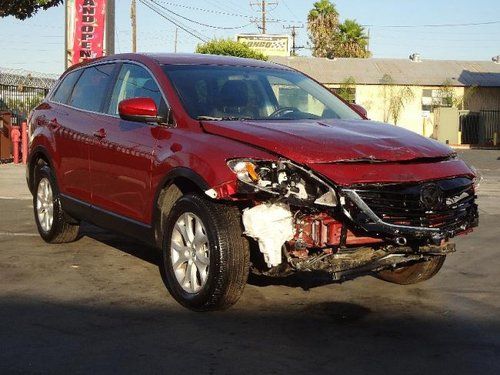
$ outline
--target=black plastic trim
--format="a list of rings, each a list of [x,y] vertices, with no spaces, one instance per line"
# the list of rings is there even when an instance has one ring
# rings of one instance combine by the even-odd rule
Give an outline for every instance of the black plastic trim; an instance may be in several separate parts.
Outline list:
[[[108,211],[64,194],[61,194],[61,203],[64,210],[70,215],[75,218],[89,222],[99,227],[136,239],[149,245],[154,247],[154,239],[152,227],[146,224]]]

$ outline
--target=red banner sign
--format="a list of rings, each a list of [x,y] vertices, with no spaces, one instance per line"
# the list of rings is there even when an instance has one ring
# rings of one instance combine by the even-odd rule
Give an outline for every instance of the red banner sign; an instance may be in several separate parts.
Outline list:
[[[106,4],[106,0],[74,0],[74,8],[75,12],[72,63],[75,64],[85,60],[91,59],[103,56],[104,50],[104,45]]]

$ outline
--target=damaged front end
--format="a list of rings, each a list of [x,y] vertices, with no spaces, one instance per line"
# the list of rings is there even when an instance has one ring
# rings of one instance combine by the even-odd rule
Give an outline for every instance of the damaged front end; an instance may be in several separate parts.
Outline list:
[[[335,281],[388,269],[393,269],[420,262],[455,251],[455,245],[448,242],[451,237],[471,231],[478,221],[477,206],[475,202],[474,180],[467,177],[455,177],[421,183],[375,184],[354,184],[348,187],[337,185],[308,169],[288,160],[271,160],[236,159],[228,161],[228,167],[236,174],[237,180],[211,189],[205,193],[213,198],[248,201],[242,213],[245,234],[255,239],[263,256],[265,265],[256,271],[267,275],[282,276],[299,271],[322,271],[330,273]]]

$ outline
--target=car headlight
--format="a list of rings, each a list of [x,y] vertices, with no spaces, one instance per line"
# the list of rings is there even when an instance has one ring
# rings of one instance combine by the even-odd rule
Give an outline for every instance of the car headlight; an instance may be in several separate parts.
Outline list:
[[[337,205],[337,196],[334,190],[313,173],[306,169],[287,160],[266,160],[244,159],[232,159],[227,162],[228,167],[235,173],[238,180],[244,185],[248,187],[254,192],[262,192],[286,199],[292,204],[303,205],[307,205],[314,204],[331,207]]]

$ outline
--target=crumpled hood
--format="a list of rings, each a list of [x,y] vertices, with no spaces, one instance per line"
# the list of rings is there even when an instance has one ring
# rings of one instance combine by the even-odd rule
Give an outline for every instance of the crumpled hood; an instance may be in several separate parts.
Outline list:
[[[396,126],[365,120],[321,120],[285,121],[203,121],[202,126],[206,132],[247,143],[276,153],[299,163],[330,163],[344,161],[360,161],[367,160],[393,162],[427,158],[438,158],[445,157],[453,153],[452,149],[431,139],[423,137],[415,133]]]

